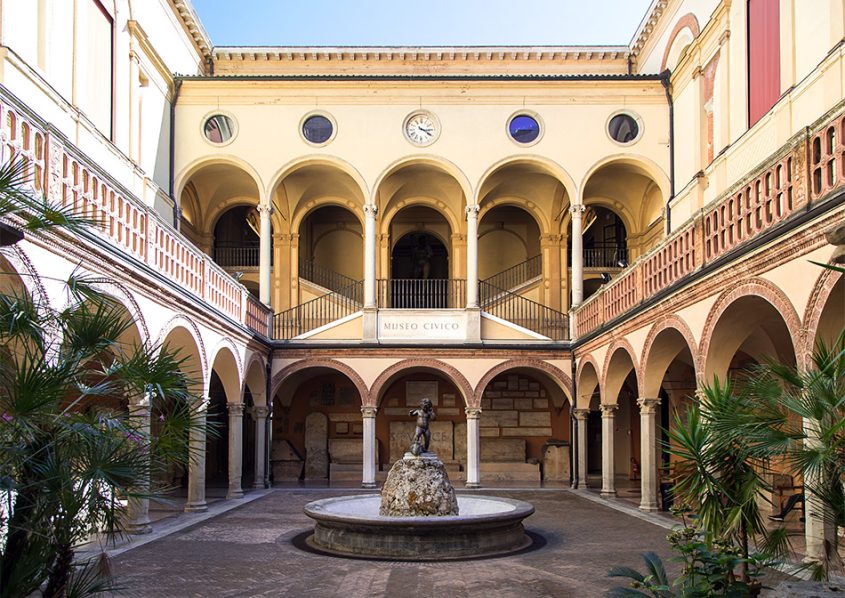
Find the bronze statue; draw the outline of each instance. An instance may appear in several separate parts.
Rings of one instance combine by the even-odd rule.
[[[433,405],[431,400],[427,398],[423,398],[418,409],[410,410],[409,415],[417,417],[415,431],[411,446],[409,451],[415,456],[429,452],[429,448],[431,435],[429,428],[430,421],[436,420],[436,414],[433,409]]]

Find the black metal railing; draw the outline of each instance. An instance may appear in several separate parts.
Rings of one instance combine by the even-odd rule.
[[[627,247],[613,243],[601,243],[592,246],[583,250],[583,265],[587,268],[625,268],[628,264],[628,254]]]
[[[355,285],[362,282],[348,276],[341,274],[326,267],[318,264],[312,259],[303,259],[299,260],[299,276],[317,285],[337,293],[343,293],[355,289]]]
[[[275,314],[273,321],[273,339],[288,340],[352,314],[361,309],[363,302],[363,281],[356,281],[348,287],[340,289],[336,292],[332,292],[301,304],[285,311]]]
[[[542,271],[542,262],[541,255],[537,255],[487,278],[483,279],[483,281],[495,287],[508,290],[514,289],[541,275]]]
[[[420,309],[431,309],[462,308],[466,306],[466,280],[460,279],[379,279],[377,287],[377,299],[379,308]]]
[[[569,334],[568,315],[514,293],[494,286],[482,280],[479,284],[479,300],[481,308],[487,313],[547,337],[553,340],[568,340]]]
[[[240,267],[258,267],[260,259],[260,250],[259,246],[215,246],[213,250],[213,260],[219,265],[225,268]]]

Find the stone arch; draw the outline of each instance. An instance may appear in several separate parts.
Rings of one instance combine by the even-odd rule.
[[[521,209],[531,216],[539,228],[541,235],[551,233],[551,224],[545,214],[539,208],[537,204],[523,197],[509,196],[505,198],[492,200],[484,202],[484,206],[480,210],[478,216],[478,222],[481,223],[485,216],[495,208],[506,206],[515,207]]]
[[[29,294],[36,303],[41,305],[48,306],[52,304],[41,279],[26,251],[18,244],[4,250],[1,255],[6,259],[14,270]]]
[[[264,187],[261,177],[257,170],[244,160],[234,155],[226,154],[219,154],[212,157],[201,157],[187,165],[174,179],[174,196],[177,202],[179,201],[186,185],[194,175],[204,167],[220,164],[231,166],[239,169],[248,175],[253,181],[260,196],[263,193]],[[258,201],[262,201],[261,196]]]
[[[522,358],[508,360],[493,367],[484,375],[476,386],[474,392],[474,400],[475,404],[480,404],[483,393],[488,384],[497,376],[508,370],[519,368],[535,370],[545,373],[553,380],[557,382],[559,387],[561,388],[571,404],[574,402],[572,398],[573,392],[572,378],[559,368],[542,360],[534,360]]]
[[[193,340],[198,354],[200,371],[198,372],[200,381],[203,386],[202,390],[203,396],[207,391],[205,384],[208,379],[209,373],[208,359],[206,353],[205,345],[198,327],[190,318],[183,314],[177,314],[164,324],[156,340],[156,346],[159,351],[170,333],[179,328],[184,329]]]
[[[452,234],[457,233],[461,230],[461,222],[453,211],[445,203],[434,198],[426,197],[418,197],[412,201],[402,200],[393,205],[389,206],[379,223],[379,234],[389,234],[391,222],[403,209],[414,206],[422,206],[430,208],[444,217],[450,227]],[[451,242],[449,239],[441,239],[448,247]]]
[[[611,378],[611,373],[614,363],[618,363],[614,358],[618,352],[622,352],[627,356],[635,376],[638,394],[642,392],[642,381],[640,377],[640,368],[638,363],[637,356],[630,342],[625,338],[618,338],[613,341],[608,349],[603,366],[601,383],[604,393],[601,398],[603,403],[616,404],[619,393],[630,370],[626,374],[620,378]]]
[[[623,164],[633,166],[640,169],[656,183],[664,200],[669,196],[669,182],[667,174],[664,171],[657,163],[650,159],[640,155],[623,153],[619,153],[606,156],[598,161],[589,168],[584,176],[580,185],[578,188],[580,195],[578,199],[578,203],[583,203],[583,194],[588,182],[597,171],[603,167],[613,164]]]
[[[476,188],[476,195],[471,196],[476,205],[480,205],[481,198],[478,196],[483,188],[484,183],[497,171],[508,166],[523,163],[528,163],[537,165],[545,169],[548,174],[559,181],[566,191],[571,201],[578,196],[578,188],[573,178],[561,165],[554,161],[545,157],[528,154],[519,154],[510,156],[499,161],[490,166],[481,176],[478,181]]]
[[[299,372],[307,369],[320,368],[332,369],[346,376],[354,385],[359,393],[361,401],[364,406],[368,405],[369,392],[365,383],[361,377],[352,367],[338,360],[325,358],[326,359],[304,359],[293,363],[285,367],[274,375],[271,380],[271,394],[268,403],[277,394],[279,389],[283,383],[293,375]]]
[[[674,329],[683,339],[692,357],[696,381],[700,378],[699,374],[700,366],[698,351],[698,345],[691,330],[686,322],[676,314],[670,314],[657,321],[651,328],[645,341],[640,362],[641,370],[637,378],[642,381],[643,386],[642,391],[643,396],[650,397],[657,396],[657,390],[652,391],[649,378],[652,352],[656,339],[665,331]],[[661,377],[666,373],[662,371]]]
[[[807,304],[802,320],[803,325],[800,353],[797,357],[799,367],[806,368],[811,364],[811,357],[813,353],[821,318],[835,286],[843,277],[843,273],[830,269],[823,269],[817,278]]]
[[[260,352],[252,351],[246,361],[243,376],[243,382],[241,390],[241,402],[243,402],[243,397],[248,387],[253,397],[259,396],[263,398],[266,393],[266,360]],[[265,396],[265,405],[268,403]]]
[[[368,405],[377,407],[379,394],[385,389],[387,384],[396,376],[400,375],[406,370],[417,368],[432,370],[446,377],[460,389],[464,396],[464,402],[467,407],[480,407],[480,400],[476,396],[471,386],[464,376],[454,367],[442,361],[435,359],[423,359],[415,358],[401,361],[390,366],[381,373],[372,384],[368,398]]]
[[[95,289],[118,301],[127,311],[138,329],[141,342],[146,344],[150,339],[149,329],[142,311],[134,296],[124,284],[115,281],[103,279],[94,281],[91,286]]]
[[[687,45],[700,35],[700,29],[698,21],[695,15],[691,13],[687,13],[678,19],[668,39],[661,62],[660,72],[664,71],[667,67],[674,70],[675,64],[669,66],[669,55],[674,53],[674,48],[676,40],[685,31],[689,38],[685,36],[681,38]],[[679,59],[680,54],[676,55]]]
[[[235,385],[227,380],[222,380],[227,393],[228,402],[233,402],[233,397],[237,397],[241,395],[240,391],[242,387],[244,376],[244,372],[239,350],[233,341],[229,337],[225,337],[220,340],[212,351],[210,360],[211,366],[208,373],[209,377],[217,364],[218,360],[224,352],[230,353],[234,366],[236,376]],[[210,377],[208,383],[210,386]]]
[[[427,165],[453,177],[461,188],[466,202],[474,196],[469,180],[462,170],[454,163],[440,156],[418,154],[404,157],[392,163],[378,175],[372,188],[370,205],[379,205],[378,198],[379,191],[386,179],[406,166],[419,165]]]
[[[744,297],[759,297],[770,303],[781,316],[786,326],[792,345],[793,351],[797,360],[800,346],[800,339],[796,338],[796,334],[800,334],[801,324],[797,311],[789,299],[782,290],[770,281],[759,278],[755,278],[738,282],[726,290],[720,295],[711,309],[706,319],[699,347],[699,360],[700,366],[697,373],[701,376],[700,382],[705,382],[708,375],[707,369],[710,352],[710,346],[715,328],[725,311],[736,301]]]
[[[578,390],[583,384],[586,376],[590,371],[595,379],[595,385],[599,391],[600,402],[604,403],[604,390],[602,382],[601,371],[596,360],[591,353],[579,358],[576,373],[576,381],[575,392],[576,396],[575,400],[578,408],[589,408],[589,399],[586,406],[578,402],[584,400]]]
[[[303,222],[308,215],[323,207],[332,206],[336,206],[346,210],[355,216],[363,228],[365,225],[365,219],[362,206],[350,205],[354,202],[344,201],[339,198],[325,198],[313,205],[298,206],[295,210],[291,219],[290,230],[294,233],[298,233]]]
[[[364,178],[358,170],[348,162],[336,156],[319,154],[311,154],[291,160],[276,171],[270,179],[268,186],[264,189],[265,197],[272,198],[274,191],[285,178],[294,172],[304,167],[317,166],[332,167],[347,175],[356,183],[361,194],[362,203],[361,208],[366,204],[366,200],[370,197],[370,191]]]

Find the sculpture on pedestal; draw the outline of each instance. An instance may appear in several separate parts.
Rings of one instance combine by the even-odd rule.
[[[428,453],[430,444],[431,434],[429,428],[430,422],[436,419],[436,414],[433,409],[433,404],[431,400],[427,398],[423,398],[420,403],[420,408],[409,411],[409,415],[414,416],[417,418],[415,431],[411,446],[410,451],[414,456],[418,456],[423,453]]]

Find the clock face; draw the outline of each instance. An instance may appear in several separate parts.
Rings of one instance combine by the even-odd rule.
[[[424,112],[414,114],[405,121],[405,133],[408,139],[414,144],[423,146],[433,143],[436,139],[438,135],[438,125],[433,115]]]

